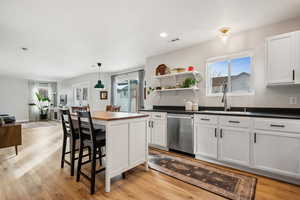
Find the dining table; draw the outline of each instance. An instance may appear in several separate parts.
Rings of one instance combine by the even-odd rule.
[[[105,177],[105,192],[111,192],[111,180],[112,178],[140,165],[144,164],[146,170],[148,170],[148,139],[147,134],[148,128],[147,128],[149,117],[147,114],[136,113],[118,112],[113,112],[95,111],[90,113],[94,124],[102,127],[105,132],[106,136],[105,171],[104,169]],[[77,120],[77,114],[72,112],[71,116],[73,120]]]

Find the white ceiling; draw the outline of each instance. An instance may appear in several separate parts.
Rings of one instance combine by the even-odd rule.
[[[103,63],[103,71],[117,71],[144,65],[146,57],[191,45],[215,37],[218,29],[223,26],[230,26],[236,32],[274,23],[294,17],[300,14],[300,0],[294,0],[47,0],[0,0],[0,74],[12,75],[31,79],[48,80],[59,80],[95,71],[91,66],[99,61]],[[173,44],[166,41],[179,36],[182,40]],[[164,31],[170,34],[168,38],[160,38],[159,33]],[[29,51],[22,51],[20,47],[27,47]]]

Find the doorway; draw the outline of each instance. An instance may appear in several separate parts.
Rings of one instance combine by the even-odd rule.
[[[143,76],[141,76],[140,71],[135,71],[137,72],[133,72],[120,75],[116,75],[112,77],[112,83],[113,93],[112,104],[115,105],[120,106],[120,110],[123,112],[137,112],[141,107],[143,104],[143,98],[140,98],[144,96],[143,95]]]

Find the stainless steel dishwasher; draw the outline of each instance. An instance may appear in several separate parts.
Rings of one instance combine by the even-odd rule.
[[[194,154],[194,127],[193,129],[194,122],[193,115],[177,114],[168,114],[167,117],[167,134],[168,148],[171,149],[176,150],[187,153]]]

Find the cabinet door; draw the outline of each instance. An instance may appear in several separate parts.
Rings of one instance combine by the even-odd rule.
[[[196,127],[195,132],[196,130],[195,139],[195,154],[216,159],[217,159],[217,148],[218,142],[217,129],[215,126],[200,124],[196,124]]]
[[[219,159],[223,161],[234,163],[241,165],[246,165],[247,167],[250,163],[250,133],[249,129],[235,128],[230,128],[224,127],[220,129],[219,142]]]
[[[152,135],[152,144],[158,145],[163,147],[167,147],[166,138],[166,120],[158,119],[152,119],[153,123],[152,132],[151,137]]]
[[[144,161],[145,161],[146,157],[145,158],[146,152],[146,142],[147,132],[146,121],[138,121],[136,122],[130,122],[129,125],[129,131],[130,129],[129,136],[129,156],[130,166],[134,166]]]
[[[267,76],[268,84],[286,84],[294,82],[294,78],[293,71],[295,68],[295,33],[288,33],[272,37],[267,39]]]
[[[262,131],[256,131],[254,134],[254,151],[253,155],[254,157],[254,166],[259,169],[265,170],[285,175],[290,175],[292,176],[297,175],[299,178],[300,168],[300,154],[299,156],[300,148],[300,136],[296,134],[287,134],[278,132]]]
[[[295,39],[296,37],[296,43],[295,41],[296,46],[295,61],[296,62],[295,67],[295,83],[299,84],[300,82],[300,31],[298,31],[294,34],[296,34]]]
[[[152,144],[152,127],[151,126],[152,120],[150,117],[149,120],[147,122],[147,140],[148,144]]]

